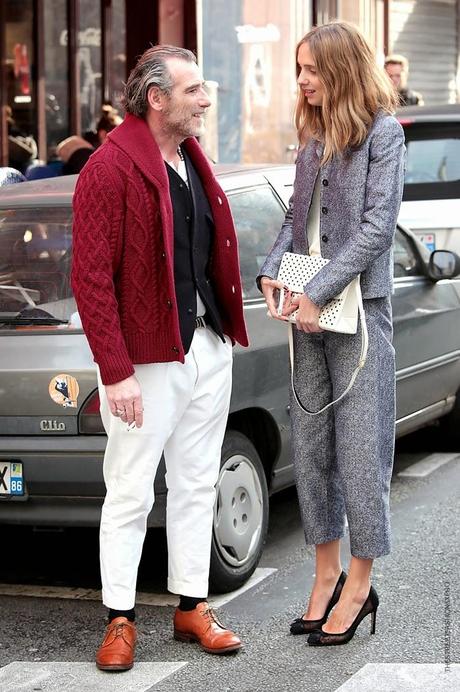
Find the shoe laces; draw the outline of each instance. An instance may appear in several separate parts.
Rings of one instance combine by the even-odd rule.
[[[208,605],[201,612],[202,616],[206,619],[208,620],[208,630],[212,625],[214,623],[216,624],[223,629],[226,629],[223,625],[219,620],[216,615],[213,609]]]
[[[120,637],[124,638],[124,630],[127,626],[127,623],[116,623],[116,624],[112,626],[112,631],[115,637],[115,638]]]

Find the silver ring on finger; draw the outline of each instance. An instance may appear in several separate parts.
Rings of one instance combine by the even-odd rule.
[[[124,408],[123,410],[119,409],[116,409],[116,413],[119,415],[121,415],[125,413],[125,412]]]

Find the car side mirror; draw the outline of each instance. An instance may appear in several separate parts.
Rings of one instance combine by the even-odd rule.
[[[447,250],[436,250],[431,253],[429,260],[429,272],[432,279],[436,280],[452,278],[460,273],[460,257],[454,252]]]

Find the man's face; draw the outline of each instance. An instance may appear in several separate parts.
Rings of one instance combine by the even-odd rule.
[[[202,75],[196,63],[174,58],[167,61],[167,65],[173,81],[173,86],[170,96],[165,98],[165,104],[162,112],[163,118],[163,129],[171,136],[181,139],[203,135],[205,130],[204,113],[211,103],[205,90]]]
[[[402,85],[402,78],[404,70],[402,64],[390,63],[385,65],[385,69],[391,80],[396,88],[400,88]]]

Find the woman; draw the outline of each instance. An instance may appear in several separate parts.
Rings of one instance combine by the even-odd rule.
[[[291,412],[294,462],[301,514],[307,543],[316,545],[316,576],[306,612],[290,626],[293,634],[309,634],[309,645],[343,644],[350,640],[362,619],[372,613],[372,633],[379,600],[369,580],[374,559],[390,551],[389,492],[394,450],[395,402],[395,376],[390,297],[392,289],[392,244],[402,195],[404,168],[404,134],[393,114],[397,98],[389,80],[376,63],[372,51],[358,30],[347,23],[332,23],[312,29],[297,45],[297,67],[298,97],[296,112],[299,147],[293,195],[280,233],[257,278],[272,317],[286,320],[289,313],[298,309],[294,339],[294,374],[296,391],[300,401],[310,410],[317,410],[344,391],[360,356],[360,329],[356,335],[323,332],[318,325],[319,310],[359,274],[370,344],[366,363],[350,392],[339,403],[317,416],[308,416],[292,398]],[[281,283],[276,279],[283,252],[319,254],[330,260],[305,287],[305,293],[278,316],[276,302]],[[345,515],[348,520],[352,556],[347,576],[342,570],[340,559],[340,540],[344,534]]]

